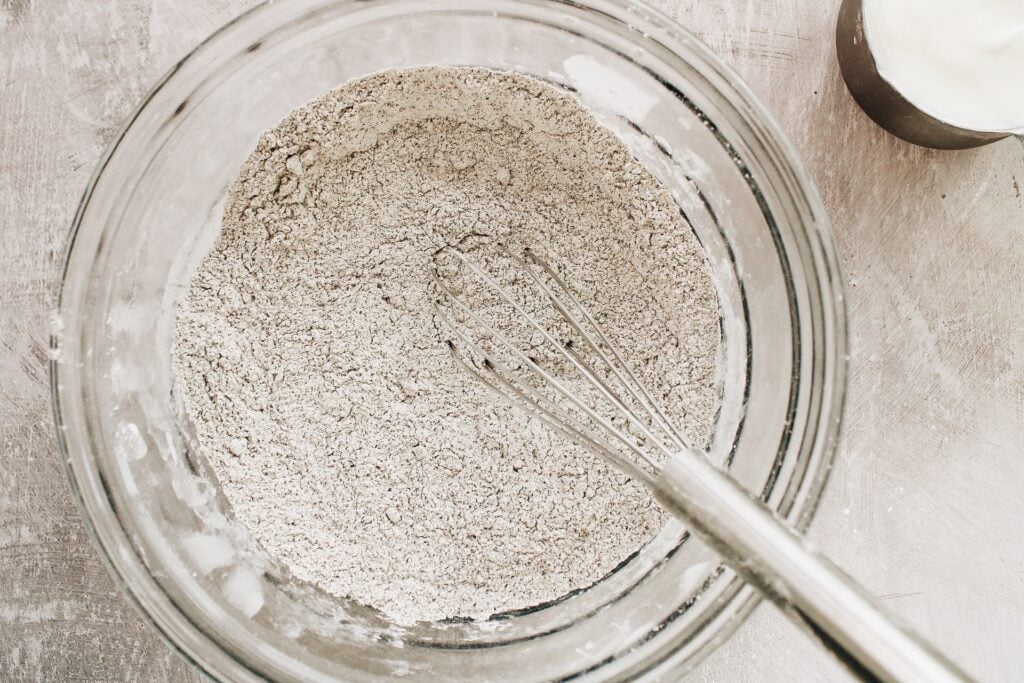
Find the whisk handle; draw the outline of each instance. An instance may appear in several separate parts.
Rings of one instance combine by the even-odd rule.
[[[816,550],[788,525],[730,477],[709,463],[702,454],[688,452],[679,454],[664,466],[653,488],[660,503],[684,521],[738,573],[764,593],[796,623],[809,628],[813,635],[863,680],[940,683],[970,681],[969,677],[939,652],[887,615],[879,603],[851,578]]]

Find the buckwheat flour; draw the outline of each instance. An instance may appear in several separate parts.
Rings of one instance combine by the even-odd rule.
[[[478,616],[544,603],[601,578],[653,536],[666,518],[647,492],[525,414],[503,404],[452,361],[431,308],[428,267],[439,248],[502,242],[513,247],[529,246],[558,268],[683,427],[699,441],[707,438],[717,403],[715,368],[719,332],[717,302],[702,251],[665,190],[572,96],[526,76],[470,68],[420,68],[385,72],[352,82],[300,108],[263,135],[229,194],[220,235],[194,276],[175,321],[174,359],[180,390],[206,455],[239,521],[298,577],[377,608],[399,622]]]

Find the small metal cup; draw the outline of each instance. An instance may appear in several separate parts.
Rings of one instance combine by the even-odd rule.
[[[918,145],[939,149],[963,149],[981,146],[1010,136],[1009,132],[991,132],[970,130],[947,123],[922,111],[900,94],[879,72],[865,32],[862,0],[843,0],[837,21],[836,42],[839,65],[848,89],[865,113],[884,129],[905,140]]]

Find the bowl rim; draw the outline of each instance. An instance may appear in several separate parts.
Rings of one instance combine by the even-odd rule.
[[[131,541],[123,524],[100,526],[98,516],[115,514],[106,491],[107,482],[99,480],[78,449],[67,439],[64,403],[70,399],[62,393],[60,383],[62,332],[60,318],[74,249],[88,206],[110,163],[139,116],[186,64],[198,59],[233,28],[255,19],[282,0],[263,0],[217,28],[173,65],[149,90],[134,107],[103,152],[79,200],[70,228],[59,270],[60,285],[55,296],[49,339],[49,377],[51,408],[61,460],[71,492],[87,530],[109,572],[131,605],[171,648],[198,670],[216,679],[254,680],[257,673],[209,634],[202,631],[156,582],[136,555],[116,552]],[[832,387],[825,392],[814,427],[811,462],[817,461],[816,471],[796,484],[800,494],[785,517],[801,532],[807,529],[819,504],[832,467],[846,407],[848,364],[847,314],[843,278],[828,214],[811,174],[778,123],[737,73],[695,36],[664,13],[638,0],[539,0],[543,2],[605,14],[601,7],[610,7],[659,29],[658,43],[676,55],[682,45],[731,90],[723,93],[737,109],[744,109],[751,131],[773,156],[780,172],[792,173],[792,189],[798,189],[809,218],[800,230],[808,242],[825,309],[821,314],[826,340],[823,383]],[[685,671],[693,668],[733,634],[758,604],[762,596],[748,584],[738,583],[736,589],[723,593],[706,623],[712,637],[704,639],[684,662],[675,652],[643,668],[638,675]],[[205,657],[196,650],[203,645],[213,646],[216,657]],[[323,3],[366,4],[367,0],[319,0]],[[529,3],[533,0],[503,0],[514,3]]]

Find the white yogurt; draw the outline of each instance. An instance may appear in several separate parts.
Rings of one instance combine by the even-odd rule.
[[[1024,0],[863,0],[865,31],[880,74],[908,100],[924,112],[947,123],[972,130],[1024,132]]]

